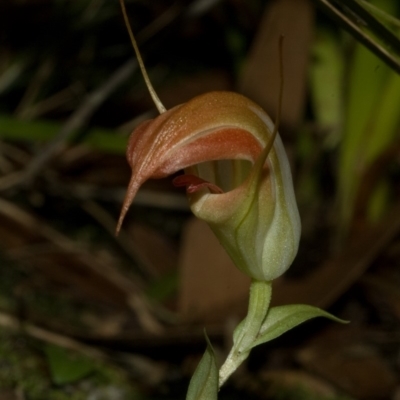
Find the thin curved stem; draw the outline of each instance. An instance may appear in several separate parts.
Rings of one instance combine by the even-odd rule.
[[[162,103],[153,87],[149,77],[146,70],[139,48],[137,44],[130,25],[125,6],[124,0],[120,0],[120,4],[122,11],[124,19],[134,50],[136,54],[141,71],[147,87],[154,103],[158,110],[160,114],[166,112],[166,109]]]

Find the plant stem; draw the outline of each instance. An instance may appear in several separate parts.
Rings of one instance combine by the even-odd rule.
[[[272,286],[271,282],[264,282],[253,280],[250,287],[250,292],[248,314],[244,319],[237,327],[234,332],[234,344],[225,362],[221,367],[219,373],[219,386],[220,388],[230,376],[248,356],[253,344],[259,333],[262,324],[267,314],[271,298]]]

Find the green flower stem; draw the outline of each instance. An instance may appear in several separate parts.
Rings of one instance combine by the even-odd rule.
[[[267,314],[269,307],[271,298],[272,286],[271,282],[259,281],[253,280],[250,287],[250,292],[248,314],[244,319],[237,327],[234,332],[233,339],[234,344],[225,362],[221,367],[219,373],[219,386],[220,388],[230,376],[248,356],[254,342],[259,334],[261,326]]]

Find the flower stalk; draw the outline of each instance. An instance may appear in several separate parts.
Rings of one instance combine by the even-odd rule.
[[[247,315],[235,330],[233,346],[228,355],[226,360],[219,370],[219,388],[223,385],[230,376],[242,363],[248,356],[259,333],[263,322],[267,315],[271,299],[272,290],[272,286],[271,282],[256,281],[252,280],[250,288],[249,305]]]

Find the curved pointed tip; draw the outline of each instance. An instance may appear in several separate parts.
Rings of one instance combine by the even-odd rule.
[[[132,176],[131,180],[129,183],[126,195],[125,196],[120,215],[118,221],[115,233],[117,237],[119,233],[126,215],[131,205],[138,190],[139,186],[139,184],[135,176]]]
[[[125,211],[124,207],[121,211],[118,221],[115,233],[116,238],[119,234],[120,230],[122,226],[123,221],[127,212],[127,208]]]

